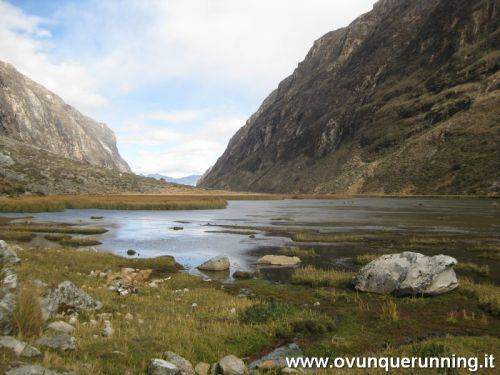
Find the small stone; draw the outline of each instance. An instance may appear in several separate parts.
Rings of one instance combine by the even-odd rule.
[[[295,342],[287,345],[280,347],[260,359],[250,363],[249,368],[252,369],[265,369],[267,370],[286,367],[286,358],[291,358],[302,357],[303,353],[299,346]]]
[[[63,321],[55,321],[57,322],[53,322],[48,325],[48,328],[55,331],[63,333],[70,334],[74,331],[75,328],[70,324],[67,323]]]
[[[105,320],[104,323],[104,327],[102,331],[102,335],[105,337],[110,337],[114,334],[114,330],[109,320]]]
[[[234,307],[230,309],[230,313],[232,314],[236,314],[236,307],[235,309]]]
[[[224,375],[245,375],[249,373],[243,361],[237,357],[233,355],[228,355],[221,359],[218,363],[218,368],[222,373]]]
[[[185,375],[195,375],[195,371],[192,365],[189,361],[177,354],[169,351],[168,351],[164,353],[164,355],[165,359],[169,362],[173,364],[180,370],[180,374]]]
[[[201,362],[197,364],[194,369],[196,375],[209,375],[210,368],[210,364],[203,362]]]
[[[194,303],[190,306],[193,308],[199,307],[198,306],[198,304],[196,303]]]
[[[320,306],[320,301],[319,303],[318,301],[314,303],[313,306]]]
[[[180,370],[173,363],[160,359],[152,359],[148,365],[147,374],[150,375],[181,375]]]
[[[133,315],[130,313],[126,313],[124,317],[125,320],[133,320]]]
[[[74,315],[72,316],[71,316],[68,322],[70,324],[74,326],[77,324],[78,320],[76,316]]]
[[[48,284],[41,280],[37,279],[36,279],[32,281],[32,284],[36,287],[42,289],[46,288]]]
[[[136,251],[132,249],[128,249],[130,250],[127,250],[127,255],[132,256],[136,255]]]
[[[177,231],[183,230],[184,228],[180,226],[175,226],[171,228],[172,230]]]

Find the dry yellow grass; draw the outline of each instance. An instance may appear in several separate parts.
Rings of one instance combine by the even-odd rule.
[[[354,276],[353,272],[330,269],[328,270],[318,269],[312,266],[305,266],[307,267],[296,269],[294,272],[291,279],[292,283],[306,285],[314,287],[337,287],[341,288],[347,286]]]

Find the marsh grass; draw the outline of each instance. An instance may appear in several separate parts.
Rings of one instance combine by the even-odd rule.
[[[12,315],[12,323],[15,330],[20,337],[24,339],[29,339],[38,336],[41,332],[44,325],[44,321],[42,317],[42,312],[38,301],[39,295],[37,290],[31,286],[24,286],[19,290],[16,306]]]
[[[298,242],[356,242],[364,240],[363,236],[357,235],[339,233],[324,233],[302,232],[296,232],[298,233],[293,233],[291,237],[293,241]]]
[[[60,239],[59,243],[64,246],[80,247],[91,246],[97,246],[102,244],[101,242],[96,239],[92,238],[74,237],[69,237],[71,238]]]
[[[93,209],[116,210],[184,210],[211,209],[226,208],[227,202],[224,198],[199,195],[126,195],[81,196],[58,196],[36,197],[4,198],[0,198],[0,212],[48,212],[63,211],[66,209]]]
[[[12,230],[0,230],[0,239],[3,240],[8,241],[27,242],[31,241],[35,236],[35,234],[30,232],[20,232]]]
[[[59,242],[65,240],[71,239],[72,238],[70,235],[53,233],[52,234],[48,234],[44,236],[45,239],[54,242]]]
[[[459,280],[461,289],[470,294],[474,296],[478,301],[480,308],[494,316],[500,316],[500,287],[492,284],[480,284],[475,282],[468,278],[461,278]]]
[[[461,273],[463,272],[463,273],[475,275],[485,277],[489,276],[490,272],[489,266],[487,265],[478,265],[474,263],[460,262],[453,268]]]
[[[288,256],[296,256],[300,258],[304,258],[313,257],[317,255],[314,249],[307,249],[296,247],[285,247],[278,250],[278,254]]]
[[[103,234],[109,231],[105,228],[97,227],[81,227],[66,225],[63,226],[59,225],[11,225],[0,227],[12,232],[21,232],[44,233],[71,234],[88,235],[94,235]]]
[[[332,269],[325,270],[316,268],[313,266],[308,266],[296,269],[291,278],[291,283],[306,285],[313,287],[331,287],[344,288],[348,286],[354,276],[353,272],[344,271]]]
[[[360,254],[356,256],[355,255],[354,261],[356,264],[364,266],[365,265],[381,257],[384,254],[378,254],[368,253],[366,254]]]
[[[383,303],[381,307],[381,318],[387,320],[394,322],[398,321],[399,319],[399,314],[398,310],[397,305],[392,299],[389,299]]]

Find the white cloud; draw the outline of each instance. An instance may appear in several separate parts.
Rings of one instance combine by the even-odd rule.
[[[98,82],[80,63],[73,61],[66,61],[52,62],[50,55],[51,46],[50,41],[51,31],[44,27],[45,20],[26,14],[19,9],[4,1],[0,0],[0,59],[11,63],[22,73],[35,80],[62,97],[69,103],[83,110],[89,110],[106,104],[106,99],[97,93]]]
[[[153,120],[158,120],[167,122],[172,123],[183,123],[190,122],[194,120],[198,117],[198,112],[193,110],[179,110],[177,111],[160,111],[151,113],[147,115],[147,118]]]

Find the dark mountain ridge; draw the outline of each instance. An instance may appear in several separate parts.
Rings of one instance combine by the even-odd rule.
[[[347,27],[329,33],[315,42],[311,50],[292,75],[283,81],[231,140],[225,152],[198,184],[203,187],[270,192],[303,193],[497,194],[499,189],[500,77],[498,70],[500,59],[498,0],[383,0],[376,3],[372,11],[360,17]]]

